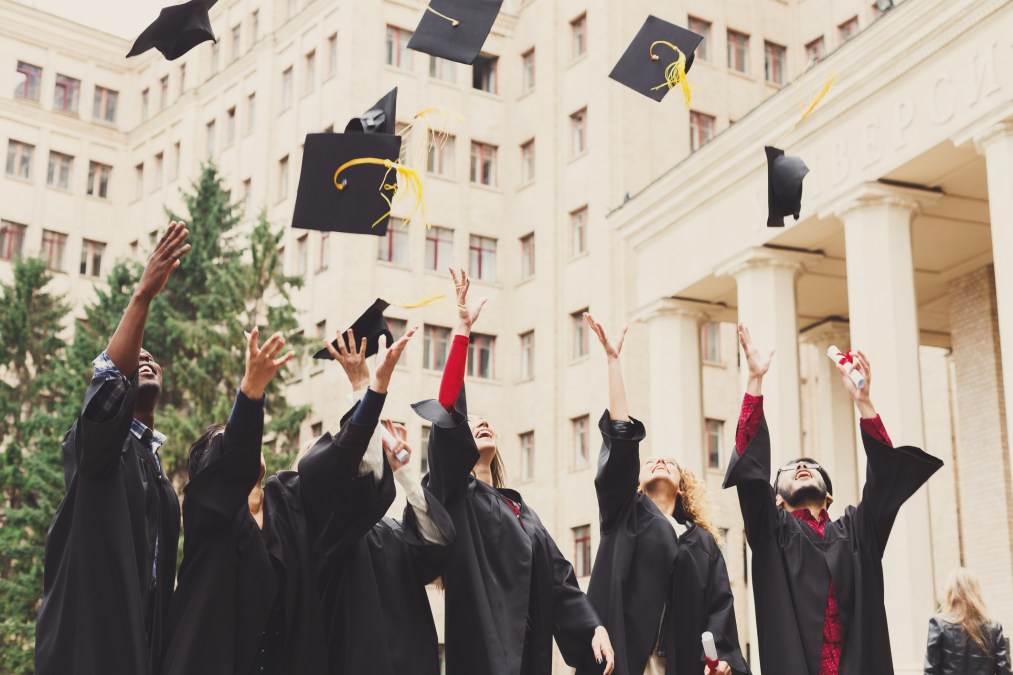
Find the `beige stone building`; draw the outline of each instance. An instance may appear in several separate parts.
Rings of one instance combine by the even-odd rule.
[[[857,499],[863,468],[854,415],[823,354],[830,343],[860,346],[875,362],[875,400],[896,442],[922,444],[948,464],[901,514],[888,554],[890,631],[899,672],[919,672],[927,622],[947,572],[962,561],[981,574],[995,615],[1013,626],[1013,493],[1005,412],[1013,409],[1013,355],[1013,155],[1010,65],[1013,11],[1001,0],[909,0],[896,4],[858,0],[687,0],[671,3],[642,0],[507,0],[476,67],[440,61],[404,48],[425,4],[416,0],[220,0],[211,13],[219,43],[203,44],[173,63],[154,52],[126,61],[129,42],[6,0],[0,0],[0,69],[14,85],[0,89],[0,140],[8,150],[0,187],[0,278],[7,279],[15,255],[42,252],[79,311],[116,257],[142,256],[203,159],[214,158],[250,222],[261,207],[279,227],[290,223],[306,132],[337,130],[396,84],[400,123],[434,104],[458,112],[466,121],[446,124],[452,140],[429,157],[425,179],[431,229],[395,227],[385,239],[288,230],[284,246],[286,270],[306,277],[296,300],[307,336],[324,335],[344,327],[377,296],[402,305],[448,290],[447,266],[467,266],[490,302],[479,324],[467,382],[471,409],[488,416],[500,437],[510,481],[541,516],[585,582],[598,539],[593,485],[598,418],[606,402],[605,366],[579,315],[587,308],[610,328],[634,320],[624,353],[634,414],[648,422],[647,451],[669,453],[708,478],[736,596],[742,646],[757,665],[745,547],[735,494],[719,492],[742,391],[733,322],[744,319],[762,342],[778,348],[766,406],[779,457],[813,453],[831,467],[840,505]],[[673,94],[657,105],[605,77],[648,12],[706,35],[691,73],[692,110]],[[386,407],[420,445],[425,431],[407,403],[436,394],[454,308],[438,304],[416,310],[390,309],[388,316],[424,327],[404,356]],[[762,146],[774,142],[810,164],[801,221],[782,230],[766,230]],[[292,373],[290,396],[314,405],[301,442],[335,424],[346,404],[341,372],[306,361]],[[796,131],[786,134],[830,69],[839,79],[821,108]]]

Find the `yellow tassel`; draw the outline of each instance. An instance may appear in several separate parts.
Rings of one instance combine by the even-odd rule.
[[[451,131],[464,121],[464,117],[458,113],[447,108],[436,106],[423,109],[417,112],[410,123],[399,132],[402,138],[400,161],[406,165],[420,171],[426,166],[429,153],[436,147],[442,148],[452,135]]]
[[[412,304],[400,304],[388,302],[389,305],[405,309],[414,309],[424,307],[434,303],[445,298],[445,294],[437,295]]]
[[[661,58],[654,53],[654,47],[660,44],[669,47],[677,53],[677,59],[666,67],[664,71],[666,82],[651,88],[652,92],[665,87],[671,89],[678,85],[682,90],[686,107],[690,108],[691,98],[691,89],[688,83],[685,69],[687,58],[684,52],[675,45],[667,41],[656,41],[651,44],[649,51],[652,60],[657,61]]]
[[[830,71],[822,88],[812,100],[804,109],[801,116],[792,128],[798,127],[815,109],[827,94],[836,80],[836,74]]]
[[[347,187],[347,179],[343,178],[339,180],[339,176],[348,168],[359,165],[376,165],[385,166],[387,170],[380,185],[379,192],[388,205],[388,210],[370,226],[375,226],[390,215],[393,208],[392,199],[385,193],[393,192],[396,199],[399,194],[408,194],[414,198],[414,205],[403,219],[406,225],[412,220],[416,213],[420,213],[424,223],[429,227],[429,223],[426,214],[422,181],[419,173],[415,170],[402,164],[387,159],[371,157],[351,159],[339,167],[334,174],[333,181],[336,188],[340,191]],[[395,171],[395,179],[393,183],[388,182],[391,171]]]
[[[426,10],[446,20],[451,23],[452,27],[457,27],[460,23],[460,21],[443,14],[427,5]]]

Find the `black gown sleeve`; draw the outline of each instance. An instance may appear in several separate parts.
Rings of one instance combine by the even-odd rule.
[[[418,529],[418,518],[412,505],[407,503],[403,516],[403,542],[408,546],[413,564],[418,573],[420,581],[427,585],[443,574],[444,569],[450,558],[452,547],[456,537],[456,532],[451,517],[445,508],[428,489],[423,488],[428,510],[428,515],[437,528],[443,540],[440,544],[430,542],[423,538]]]
[[[595,629],[603,624],[587,596],[579,587],[574,570],[570,562],[565,559],[551,537],[547,537],[553,567],[553,609],[554,625],[553,634],[565,662],[572,667],[587,662],[587,655],[591,653],[591,644]]]
[[[992,633],[992,637],[995,662],[995,669],[996,675],[1013,675],[1011,668],[1009,645],[1003,631],[1003,627],[999,624],[995,624]]]
[[[602,532],[610,532],[620,521],[621,516],[629,510],[635,502],[640,471],[639,444],[646,436],[644,425],[639,421],[631,418],[631,422],[613,422],[607,409],[599,421],[599,427],[603,440],[600,452],[595,483]]]
[[[137,390],[137,375],[136,372],[125,388],[125,393],[114,393],[125,385],[123,381],[114,379],[99,380],[93,379],[86,392],[81,410],[73,425],[64,438],[63,446],[65,459],[65,481],[68,488],[75,472],[87,478],[100,478],[109,466],[119,458],[130,430]]]
[[[417,414],[431,423],[428,447],[429,472],[424,479],[424,484],[445,507],[455,503],[464,496],[470,475],[479,458],[479,453],[466,416],[456,410],[448,411],[436,400],[432,399],[411,405]]]
[[[929,622],[926,653],[924,667],[924,675],[942,675],[943,650],[942,645],[943,638],[942,631],[939,621],[936,617],[931,617]]]
[[[727,662],[736,675],[745,675],[750,672],[741,652],[734,609],[734,599],[731,589],[725,561],[715,542],[709,577],[707,607],[706,630],[713,634],[719,659]],[[712,537],[708,532],[703,536]]]
[[[778,521],[778,510],[774,498],[774,491],[770,484],[771,469],[770,436],[764,414],[755,436],[740,456],[737,452],[732,454],[722,488],[736,487],[738,494],[747,540],[752,550],[775,544],[774,534]]]

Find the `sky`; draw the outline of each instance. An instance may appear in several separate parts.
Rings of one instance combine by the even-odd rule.
[[[176,0],[17,0],[21,3],[113,34],[131,40],[139,34],[149,23],[155,19],[163,6],[175,4]]]

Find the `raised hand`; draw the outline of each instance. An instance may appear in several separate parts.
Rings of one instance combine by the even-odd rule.
[[[837,360],[836,366],[842,377],[843,384],[859,410],[862,417],[867,418],[875,417],[876,413],[870,398],[871,378],[871,369],[867,358],[863,352],[859,351],[849,353],[854,362],[850,365],[865,378],[865,386],[859,389],[848,374],[849,370],[847,362],[841,363]]]
[[[750,377],[762,378],[768,371],[774,354],[774,349],[765,355],[756,346],[751,337],[748,327],[741,323],[738,323],[738,335],[746,360]]]
[[[382,440],[383,446],[388,462],[391,467],[392,471],[396,472],[408,464],[413,450],[407,442],[407,430],[403,425],[387,420],[383,423],[392,437],[397,441],[393,447],[385,436]],[[404,457],[403,462],[399,457]]]
[[[349,347],[346,348],[346,343],[341,331],[337,331],[337,349],[332,345],[331,341],[325,340],[324,344],[333,359],[339,363],[345,372],[351,384],[354,391],[360,391],[368,387],[370,380],[370,372],[366,362],[367,338],[363,337],[360,343],[357,347],[354,331],[348,328],[347,334]]]
[[[168,229],[156,246],[150,257],[139,282],[136,292],[141,298],[149,302],[161,292],[171,272],[180,266],[180,259],[190,250],[191,246],[184,243],[189,234],[184,222],[171,221]]]
[[[465,336],[469,335],[472,325],[478,318],[487,300],[486,298],[482,298],[478,301],[469,305],[467,299],[470,288],[470,280],[465,270],[461,267],[460,276],[450,267],[450,271],[455,287],[455,293],[459,314],[459,322],[457,333]]]
[[[724,661],[719,661],[717,666],[713,668],[709,666],[705,666],[704,671],[704,675],[733,675],[733,671],[728,663]]]
[[[392,373],[398,361],[408,342],[418,329],[417,325],[408,331],[388,349],[386,342],[386,336],[381,335],[379,339],[379,348],[376,358],[377,366],[369,387],[377,393],[386,393]]]
[[[280,333],[275,333],[262,346],[258,346],[259,334],[259,328],[255,327],[251,332],[246,334],[248,342],[246,369],[240,388],[243,394],[253,400],[260,400],[263,396],[267,385],[279,370],[295,355],[291,350],[279,359],[275,358],[285,345],[285,341]]]
[[[609,360],[614,360],[619,358],[625,337],[628,330],[628,326],[624,326],[616,337],[610,340],[601,324],[596,321],[588,312],[584,312],[584,316],[592,330],[597,336],[602,345],[606,355]]]
[[[615,667],[614,660],[614,652],[607,630],[602,626],[598,626],[595,630],[592,642],[592,649],[596,659],[599,664],[606,664],[602,675],[611,675]]]

